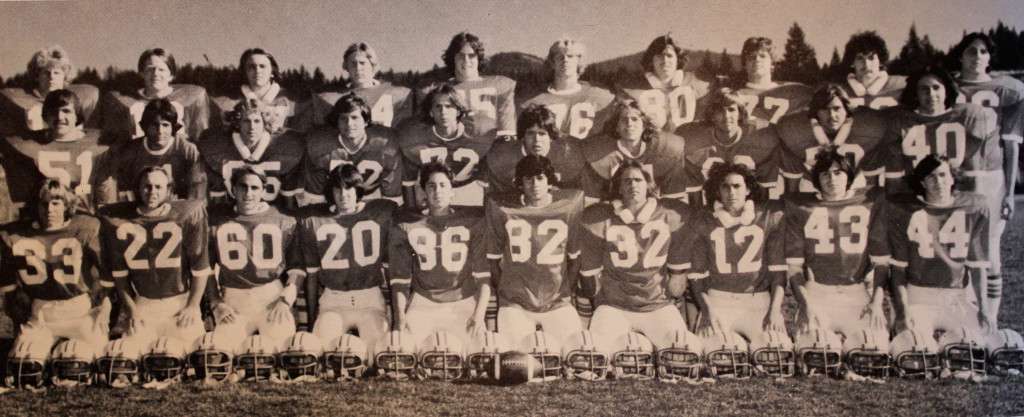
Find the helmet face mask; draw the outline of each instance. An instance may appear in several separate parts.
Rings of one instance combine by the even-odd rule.
[[[793,376],[796,372],[796,355],[793,350],[776,347],[766,347],[754,351],[752,356],[753,362],[757,368],[763,371],[768,375],[778,377],[788,377]]]
[[[36,328],[27,328],[22,325],[22,331],[15,341],[14,345],[8,354],[6,365],[5,382],[8,387],[33,389],[42,387],[45,382],[46,363],[50,356],[53,338],[49,331]]]
[[[133,385],[138,381],[141,364],[139,358],[140,348],[132,337],[111,340],[104,348],[102,355],[96,359],[96,379],[101,385],[118,388]]]
[[[942,355],[943,367],[952,372],[969,372],[973,374],[982,376],[986,375],[986,368],[987,352],[984,346],[980,344],[981,339],[974,330],[963,327],[946,331],[938,340]]]
[[[407,333],[399,331],[392,331],[379,342],[375,361],[379,376],[394,380],[409,380],[415,378],[418,359],[416,355],[416,347],[412,341],[412,337]]]
[[[701,355],[693,351],[677,348],[667,348],[659,351],[657,357],[658,371],[659,379],[670,381],[685,379],[695,380],[699,378],[702,366]]]
[[[842,343],[836,333],[824,329],[816,328],[797,335],[797,351],[802,373],[806,375],[819,374],[837,378],[841,375],[842,363]]]
[[[205,334],[194,342],[190,353],[187,357],[187,367],[186,374],[194,379],[201,380],[223,381],[229,378],[233,371],[233,352],[232,345],[238,345],[237,341],[232,344],[231,340],[241,341],[240,334],[235,338],[223,332],[213,331]]]
[[[6,377],[6,381],[7,386],[15,388],[41,388],[45,380],[44,375],[45,363],[31,358],[9,358],[7,362]]]
[[[153,342],[142,357],[141,362],[142,367],[141,378],[142,382],[177,380],[182,376],[186,360],[185,348],[179,340],[165,337],[160,337]]]
[[[639,333],[630,332],[621,336],[615,341],[612,358],[612,364],[614,372],[616,378],[637,379],[647,380],[656,378],[654,359],[654,348],[649,339]]]
[[[436,379],[448,381],[460,378],[464,370],[463,356],[450,352],[444,352],[432,351],[423,353],[420,359],[421,371],[425,378],[430,379]]]
[[[847,351],[846,358],[846,365],[848,369],[859,375],[872,378],[888,378],[892,365],[892,361],[891,356],[886,352],[877,350],[857,349]]]
[[[894,366],[900,376],[907,377],[933,378],[939,376],[941,369],[942,363],[936,341],[933,337],[918,330],[908,329],[896,335],[890,345]]]
[[[273,377],[277,364],[276,355],[277,349],[273,342],[269,339],[258,335],[253,335],[245,339],[240,349],[240,353],[235,356],[233,360],[233,365],[234,371],[241,381],[262,381],[269,380]]]
[[[494,332],[484,332],[473,341],[475,343],[466,359],[468,373],[471,378],[481,378],[496,379],[498,374],[497,369],[500,363],[500,354],[509,349],[509,343],[501,334]]]
[[[357,337],[349,334],[343,334],[333,342],[328,350],[324,355],[324,363],[326,379],[336,381],[353,381],[362,377],[368,365],[367,361],[368,356],[366,343]]]
[[[93,364],[95,353],[90,345],[77,340],[67,340],[58,344],[51,356],[50,365],[51,373],[50,380],[54,385],[68,387],[92,383]]]
[[[1009,329],[1000,329],[989,336],[988,346],[989,354],[989,363],[994,374],[1001,376],[1024,373],[1024,338],[1016,331]]]
[[[541,365],[542,371],[541,376],[542,381],[550,381],[560,379],[562,371],[562,364],[561,349],[557,340],[543,331],[537,331],[526,336],[520,341],[519,348],[522,351],[534,357]]]
[[[595,351],[573,350],[565,357],[564,366],[567,377],[588,380],[602,380],[606,378],[608,372],[609,364],[608,357],[603,353]]]
[[[323,344],[317,335],[304,331],[295,333],[285,340],[286,349],[277,355],[277,360],[279,368],[279,376],[281,380],[302,381],[317,380],[320,376],[320,357],[323,351]]]
[[[712,377],[725,376],[742,379],[752,377],[753,371],[746,341],[739,335],[735,333],[711,333],[704,342],[705,356],[705,365]]]

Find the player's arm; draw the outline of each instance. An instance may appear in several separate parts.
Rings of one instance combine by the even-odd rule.
[[[186,107],[185,111],[188,122],[186,127],[189,141],[196,143],[202,132],[213,126],[220,126],[220,111],[210,109],[220,109],[213,101],[204,88],[195,86],[198,93],[193,105]]]
[[[315,235],[316,222],[311,219],[301,219],[296,227],[297,233],[294,250],[301,261],[301,265],[304,269],[305,275],[290,274],[289,279],[295,278],[294,283],[296,290],[300,288],[304,289],[304,296],[306,303],[308,322],[311,327],[315,323],[318,311],[319,291],[320,256]]]
[[[1006,191],[1000,213],[990,213],[991,216],[998,215],[1005,219],[1010,219],[1014,211],[1014,191],[1018,173],[1019,152],[1020,145],[1024,138],[1024,99],[1014,104],[1003,108],[1003,117],[1000,128],[1000,136],[1003,147],[1003,172]]]
[[[14,323],[15,327],[20,324],[27,322],[31,314],[31,300],[21,287],[17,269],[11,249],[8,244],[3,244],[0,248],[0,291],[4,296],[4,301],[3,306],[5,311]]]
[[[487,309],[492,293],[490,264],[487,258],[487,246],[476,242],[478,236],[483,236],[485,227],[483,218],[473,230],[469,253],[469,257],[472,276],[477,286],[477,291],[474,310],[470,323],[468,324],[470,336],[475,336],[487,331],[485,318]]]
[[[691,268],[686,274],[689,286],[699,308],[712,328],[720,329],[721,326],[714,314],[709,308],[708,297],[708,292],[710,276],[710,263],[709,256],[713,256],[708,236],[708,230],[698,224],[693,230],[695,231],[692,249],[689,254]],[[705,213],[701,212],[700,217]]]
[[[323,194],[329,171],[323,167],[319,166],[314,156],[310,154],[310,148],[307,147],[303,160],[300,164],[302,173],[301,189],[296,190],[296,205],[301,207],[318,203],[325,201]]]
[[[291,223],[288,230],[283,230],[283,240],[282,245],[285,249],[285,283],[269,314],[268,319],[272,322],[283,322],[292,318],[290,312],[298,296],[298,289],[303,285],[306,274],[303,265],[301,250],[298,246],[297,223]]]
[[[508,238],[504,226],[504,222],[497,206],[494,200],[489,199],[485,204],[485,218],[481,221],[486,222],[485,227],[484,241],[486,245],[486,257],[489,263],[490,277],[491,284],[494,288],[498,288],[502,274],[501,261],[504,255],[504,249],[508,244]]]
[[[191,268],[187,274],[190,278],[188,297],[186,305],[177,315],[177,327],[188,327],[201,322],[200,305],[207,286],[207,282],[212,274],[209,255],[209,230],[205,208],[198,206],[193,217],[186,222],[182,244],[182,252],[188,260],[186,264]]]
[[[690,211],[680,203],[681,219],[679,226],[672,232],[666,260],[666,269],[668,273],[667,288],[669,297],[676,299],[682,297],[686,290],[688,281],[686,272],[691,269],[691,261],[687,255],[692,249],[696,240],[696,236],[690,229],[692,225]]]
[[[112,306],[111,300],[115,292],[115,285],[108,269],[103,261],[101,254],[101,243],[99,227],[99,222],[96,222],[97,228],[89,231],[85,234],[83,243],[83,266],[89,270],[99,281],[99,287],[91,292],[90,296],[93,308],[92,312],[95,318],[94,327],[105,335],[109,333],[109,323]]]
[[[889,287],[891,250],[887,236],[887,207],[883,199],[879,200],[872,208],[868,232],[868,244],[867,249],[872,268],[870,272],[873,276],[872,286],[870,290],[871,296],[869,303],[865,308],[864,314],[868,315],[872,326],[883,328],[887,327],[883,304],[885,296],[885,290]]]
[[[581,253],[579,259],[579,282],[578,291],[580,296],[593,299],[600,290],[600,282],[603,272],[603,259],[605,250],[610,250],[604,242],[604,227],[605,223],[597,214],[597,210],[601,210],[602,206],[592,206],[584,212],[582,221],[581,245]]]
[[[791,287],[800,308],[804,315],[803,319],[808,326],[818,326],[817,313],[808,301],[806,290],[805,259],[805,243],[804,224],[808,219],[798,214],[798,210],[794,208],[788,211],[784,221],[784,250],[786,266],[786,279]]]
[[[404,202],[404,206],[408,208],[416,208],[418,202],[416,196],[416,190],[419,168],[421,167],[414,161],[403,151],[402,166],[402,197]]]
[[[417,256],[409,243],[407,233],[398,225],[394,225],[388,236],[389,273],[387,277],[391,286],[393,327],[395,329],[401,329],[406,322],[405,313],[411,293],[411,285],[413,274],[413,260]]]
[[[188,165],[188,180],[189,184],[186,197],[189,199],[202,201],[206,199],[207,194],[207,186],[208,182],[205,165],[200,156],[195,146],[190,146],[188,152],[188,157],[186,158]]]
[[[993,331],[997,329],[996,324],[996,317],[988,317],[986,313],[989,304],[986,269],[990,267],[988,248],[989,224],[989,216],[988,207],[984,204],[973,218],[974,224],[971,230],[967,259],[965,263],[977,298],[979,313],[978,317],[980,325]]]
[[[784,245],[772,244],[767,244],[764,250],[771,284],[770,289],[771,300],[768,313],[763,322],[764,329],[785,332],[785,320],[782,313],[782,305],[785,293],[787,266],[784,256]],[[782,211],[779,210],[772,214],[775,224],[772,231],[768,235],[765,242],[780,242],[784,240],[782,229]]]
[[[514,94],[516,82],[508,79],[510,85],[506,92],[499,94],[496,99],[497,105],[498,132],[496,132],[497,137],[508,136],[516,136],[516,121],[515,98]]]
[[[885,226],[890,250],[889,257],[889,280],[888,287],[894,297],[893,301],[896,306],[895,310],[903,313],[903,317],[896,318],[903,323],[897,323],[904,328],[908,328],[912,325],[914,320],[907,308],[907,269],[912,248],[908,234],[907,223],[896,215],[895,210],[890,210],[894,213],[887,213]]]

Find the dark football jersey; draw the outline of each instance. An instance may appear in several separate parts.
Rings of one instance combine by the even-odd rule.
[[[477,207],[452,207],[452,212],[444,216],[430,216],[418,211],[407,210],[397,213],[389,238],[389,275],[392,291],[404,292],[408,296],[411,292],[437,303],[453,302],[477,295],[480,283],[489,282],[490,274],[484,235],[483,209]]]
[[[31,132],[28,136],[9,136],[2,143],[3,164],[8,176],[8,187],[12,201],[16,208],[22,209],[27,205],[32,205],[37,200],[40,188],[46,178],[55,178],[71,188],[81,200],[84,209],[92,210],[96,186],[106,159],[107,146],[100,144],[100,131],[85,129],[81,138],[73,141],[54,141],[47,138],[48,131]]]
[[[209,236],[206,210],[202,201],[190,200],[179,200],[167,203],[167,208],[152,216],[143,216],[137,210],[138,205],[134,203],[120,203],[105,207],[101,212],[104,221],[101,232],[104,240],[103,250],[113,278],[127,280],[139,296],[152,299],[161,299],[183,294],[189,291],[190,277],[211,274],[208,252],[208,240]]]
[[[273,83],[265,95],[261,97],[256,95],[247,85],[243,85],[231,95],[214,97],[211,99],[216,105],[220,120],[227,120],[227,114],[233,111],[235,106],[242,98],[258,100],[273,114],[272,120],[267,120],[268,130],[275,132],[283,128],[305,131],[309,127],[301,123],[301,115],[307,113],[306,108],[312,105],[310,94],[306,92],[281,88],[279,84]]]
[[[108,140],[115,143],[129,140],[144,135],[140,122],[145,107],[154,97],[144,97],[140,91],[124,94],[115,91],[107,94],[101,103],[96,116],[89,125],[102,129]],[[165,97],[175,108],[183,128],[179,131],[179,135],[196,143],[202,132],[208,128],[219,124],[217,107],[208,96],[204,88],[193,85],[171,85],[172,91]]]
[[[760,203],[754,207],[748,199],[747,220],[743,214],[735,222],[727,213],[706,209],[695,215],[693,232],[696,236],[691,254],[691,271],[706,282],[706,288],[733,293],[752,293],[769,291],[773,285],[784,284],[787,267],[783,256],[782,205],[779,201]],[[719,217],[728,218],[727,226]]]
[[[531,105],[543,105],[555,114],[557,126],[561,135],[566,138],[570,137],[581,140],[587,138],[591,133],[600,131],[609,117],[609,105],[614,99],[612,93],[606,90],[581,81],[579,88],[565,91],[557,91],[550,88],[523,101],[519,107],[519,111]]]
[[[268,206],[266,210],[255,214],[241,215],[234,211],[233,207],[211,215],[210,222],[210,263],[219,266],[219,283],[223,288],[251,289],[278,280],[282,280],[287,270],[302,270],[300,249],[295,240],[297,236],[295,218],[282,214],[274,207]]]
[[[316,128],[307,135],[303,173],[302,192],[319,199],[323,198],[328,175],[332,169],[341,164],[354,164],[363,175],[363,186],[366,195],[372,196],[397,197],[401,196],[401,156],[398,145],[397,133],[392,129],[381,126],[372,126],[366,129],[367,138],[360,149],[348,149],[341,141],[338,130],[332,127],[324,127]]]
[[[24,135],[29,132],[46,130],[48,126],[42,117],[42,109],[45,98],[36,89],[12,88],[0,89],[0,135]],[[78,120],[79,124],[91,127],[88,123],[97,105],[99,95],[99,91],[96,87],[86,84],[67,85],[66,89],[72,91],[79,100],[84,120]]]
[[[926,203],[916,196],[907,194],[891,196],[886,213],[886,229],[891,252],[890,265],[905,270],[905,282],[893,281],[897,285],[909,284],[917,286],[940,288],[965,288],[968,283],[967,268],[974,267],[988,268],[989,262],[988,253],[989,213],[985,198],[979,194],[967,192],[954,192],[954,202],[950,206],[940,207]]]
[[[489,151],[483,161],[480,175],[480,181],[487,184],[489,193],[508,193],[516,191],[514,187],[514,178],[515,168],[518,163],[527,153],[521,140],[497,141]],[[586,167],[586,163],[579,143],[571,138],[562,138],[552,141],[546,157],[551,161],[556,177],[552,183],[561,189],[579,189],[582,174]]]
[[[962,94],[958,99],[985,107],[993,112],[1000,128],[1000,133],[1002,140],[1020,143],[1024,134],[1024,82],[1009,76],[994,76],[991,80],[978,82],[959,79],[958,81]]]
[[[643,111],[653,122],[656,126],[667,132],[672,132],[682,125],[701,119],[703,114],[703,104],[702,100],[708,91],[708,83],[697,79],[693,73],[678,70],[667,85],[663,83],[650,73],[645,74],[645,80],[625,83],[617,86],[618,96],[630,98],[638,101]]]
[[[506,77],[494,75],[495,76],[484,76],[476,80],[460,82],[450,79],[444,82],[453,86],[457,92],[466,102],[474,119],[465,121],[468,127],[475,132],[487,132],[497,129],[496,136],[516,135],[515,87],[517,82]],[[441,83],[435,83],[427,88],[419,90],[417,94],[417,103],[422,103],[431,89]]]
[[[456,196],[460,193],[459,189],[471,185],[476,181],[481,160],[487,154],[495,140],[494,134],[474,135],[469,128],[465,128],[455,139],[444,139],[437,135],[432,125],[420,123],[410,126],[401,133],[399,145],[403,156],[403,167],[402,184],[406,187],[415,187],[418,183],[419,172],[423,165],[432,161],[443,161],[454,173],[452,184],[456,189]],[[481,192],[477,189],[471,192]],[[482,194],[478,200],[482,201]]]
[[[113,287],[113,282],[109,280],[100,258],[99,222],[94,216],[76,215],[62,228],[55,230],[41,230],[38,223],[27,221],[13,224],[0,234],[3,243],[0,282],[0,292],[6,293],[20,286],[30,298],[42,300],[67,300],[89,292],[98,283],[104,287]]]
[[[492,260],[500,260],[501,276],[493,277],[500,306],[515,305],[532,312],[546,312],[566,305],[577,284],[577,268],[570,268],[570,259],[576,259],[579,254],[578,242],[581,224],[579,220],[583,210],[583,193],[578,190],[553,190],[551,203],[543,207],[527,207],[518,197],[504,196],[500,199],[489,198],[486,207],[487,228],[487,257]]]
[[[742,128],[740,140],[728,145],[723,145],[717,137],[716,129],[707,123],[701,122],[686,125],[677,131],[678,135],[684,138],[686,145],[685,181],[689,204],[700,205],[706,204],[706,199],[703,195],[703,185],[707,179],[710,169],[715,165],[726,161],[744,165],[752,170],[760,183],[768,192],[769,197],[776,200],[781,195],[777,153],[779,139],[767,132],[771,129],[762,129],[768,123],[756,119]]]
[[[206,176],[208,180],[209,196],[211,202],[225,202],[229,197],[231,173],[236,169],[249,165],[262,170],[267,176],[266,193],[265,200],[280,206],[285,200],[294,198],[300,186],[301,178],[301,165],[304,149],[303,138],[299,132],[285,129],[270,136],[268,141],[259,145],[252,151],[234,134],[230,134],[220,129],[209,129],[203,136],[198,147],[204,162]]]
[[[326,124],[324,119],[330,112],[339,98],[350,93],[354,93],[365,101],[370,108],[372,122],[385,127],[397,127],[402,122],[414,116],[412,92],[407,88],[393,85],[387,82],[379,82],[376,86],[361,88],[354,88],[350,85],[340,91],[332,92],[324,92],[316,95],[310,113],[306,116],[309,120],[309,126],[318,126]],[[333,121],[329,126],[336,126],[337,122]]]
[[[194,144],[176,136],[165,150],[153,152],[148,146],[145,138],[124,142],[108,153],[108,162],[100,176],[97,191],[97,203],[104,204],[136,200],[136,186],[140,172],[150,166],[162,166],[173,178],[175,188],[173,192],[175,199],[198,199],[205,198],[207,181],[198,150]]]
[[[589,167],[584,171],[581,186],[588,198],[603,198],[611,178],[620,165],[627,160],[635,160],[643,164],[645,169],[651,174],[663,197],[680,199],[685,197],[686,190],[684,140],[672,133],[661,132],[649,143],[643,143],[640,155],[633,155],[627,150],[619,146],[617,139],[606,136],[595,136],[580,144]]]
[[[340,291],[362,290],[377,287],[384,283],[381,269],[387,261],[387,241],[393,213],[398,204],[390,200],[380,199],[367,202],[356,212],[351,214],[334,214],[326,204],[308,206],[299,223],[299,243],[301,247],[303,264],[310,275],[314,274],[320,285],[331,290]]]
[[[607,305],[628,311],[647,312],[656,310],[672,303],[666,291],[667,272],[678,274],[690,269],[688,258],[688,242],[693,235],[687,232],[691,211],[683,202],[670,199],[650,199],[636,214],[632,213],[619,202],[594,204],[583,211],[582,221],[580,270],[584,277],[599,276],[599,290],[595,298],[596,306]]]
[[[846,81],[839,84],[848,94],[852,109],[862,106],[878,110],[897,106],[902,92],[906,85],[906,76],[890,75],[883,70],[877,79],[866,86],[857,80],[853,73],[848,74]]]
[[[812,92],[811,88],[803,84],[786,82],[778,82],[774,88],[763,89],[749,84],[737,89],[737,93],[744,102],[750,116],[773,124],[778,122],[783,116],[797,113],[805,114],[808,108]]]

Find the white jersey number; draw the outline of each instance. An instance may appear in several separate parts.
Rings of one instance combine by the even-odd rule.
[[[561,130],[568,133],[571,136],[577,139],[583,139],[587,137],[593,126],[596,115],[596,109],[593,103],[587,102],[579,102],[568,108],[566,103],[550,104],[546,106],[555,114],[557,126],[561,126]]]
[[[379,224],[368,219],[355,224],[350,231],[337,223],[325,224],[319,227],[316,232],[317,241],[331,241],[321,260],[321,264],[324,269],[348,269],[350,264],[348,259],[338,259],[338,255],[349,237],[349,232],[351,232],[353,259],[358,266],[364,266],[376,263],[380,256],[380,248],[381,236]],[[366,245],[367,240],[371,243],[368,250]]]
[[[437,234],[428,228],[423,227],[414,229],[409,232],[408,238],[411,245],[417,254],[421,270],[431,270],[437,265],[439,257],[442,266],[449,272],[458,272],[462,270],[467,260],[468,246],[470,239],[470,230],[463,226],[458,226],[445,229],[440,235],[440,242]]]
[[[274,269],[281,265],[283,261],[282,231],[276,224],[260,224],[253,228],[251,239],[251,258],[255,269]],[[218,228],[216,237],[220,264],[231,270],[243,270],[247,263],[248,251],[244,242],[250,239],[248,231],[239,223],[229,222]],[[268,242],[270,251],[269,257],[266,250]]]
[[[24,285],[39,285],[45,282],[48,275],[47,266],[44,260],[47,258],[47,252],[43,243],[34,239],[20,239],[13,245],[12,250],[14,256],[24,257],[27,268],[20,269],[18,273]],[[50,248],[50,255],[61,257],[61,266],[54,269],[52,276],[58,284],[73,284],[79,282],[81,274],[81,268],[83,252],[80,241],[73,238],[63,238],[56,241]]]
[[[266,191],[264,198],[265,201],[275,201],[280,191],[281,183],[279,178],[275,174],[281,169],[281,165],[280,161],[267,161],[252,166],[267,173],[267,180],[264,187]],[[246,165],[243,161],[237,160],[227,161],[223,166],[221,175],[224,179],[226,189],[229,194],[233,196],[232,186],[230,182],[233,171]]]
[[[870,212],[865,206],[856,205],[844,207],[838,214],[838,228],[843,224],[849,224],[850,236],[839,236],[839,249],[848,254],[860,254],[865,250],[867,243],[867,237]],[[834,254],[836,246],[833,241],[837,232],[830,224],[828,209],[824,207],[816,207],[811,213],[804,227],[804,234],[807,238],[819,241],[814,246],[814,254]]]
[[[182,267],[180,255],[174,258],[175,249],[180,246],[182,239],[182,230],[175,222],[161,222],[154,227],[152,238],[157,240],[166,238],[164,245],[153,260],[155,268],[178,268]],[[150,260],[145,258],[141,259],[135,259],[146,244],[147,232],[143,226],[135,223],[124,223],[117,228],[117,238],[122,241],[130,238],[131,240],[123,255],[129,269],[138,270],[150,269]]]
[[[735,266],[728,262],[728,245],[725,228],[720,227],[715,229],[710,236],[713,242],[717,269],[723,274],[756,272],[761,269],[762,264],[761,260],[755,260],[761,252],[764,241],[764,230],[755,225],[739,226],[733,235],[734,244],[741,247],[745,245],[746,249]]]
[[[942,123],[935,130],[933,139],[928,137],[926,126],[922,124],[913,126],[905,133],[902,143],[903,154],[912,158],[914,167],[926,156],[933,153],[946,156],[952,166],[959,167],[962,163],[965,156],[966,144],[966,134],[965,127],[959,123]]]
[[[458,148],[452,154],[452,162],[463,162],[464,166],[454,175],[454,181],[462,183],[470,180],[480,158],[474,150],[466,148]],[[440,147],[422,149],[420,152],[421,163],[425,164],[433,161],[446,162],[448,155],[448,149]]]
[[[67,163],[71,162],[71,155],[69,152],[57,151],[40,151],[38,154],[37,166],[39,170],[44,176],[57,179],[63,184],[67,186],[72,186],[72,176],[68,169],[60,166],[60,163]],[[77,165],[79,172],[79,184],[73,189],[77,195],[89,195],[91,192],[90,180],[93,167],[93,153],[89,151],[80,153],[75,159],[74,165]]]
[[[627,226],[619,225],[608,226],[606,234],[607,241],[616,245],[616,251],[610,254],[612,263],[615,267],[627,269],[633,267],[639,259],[641,248],[634,230]],[[647,222],[641,227],[639,234],[641,239],[653,239],[644,252],[642,264],[644,269],[664,266],[667,259],[667,252],[666,247],[670,238],[669,226],[661,220]]]
[[[907,229],[908,238],[918,246],[918,256],[929,259],[936,257],[935,245],[951,245],[948,252],[948,257],[956,259],[965,259],[968,254],[968,244],[971,237],[966,225],[966,213],[962,210],[954,210],[939,229],[937,239],[929,227],[929,214],[924,210],[918,210],[912,216]]]
[[[510,252],[512,262],[530,262],[532,251],[532,238],[534,233],[538,236],[551,236],[546,243],[538,252],[536,260],[537,265],[556,265],[565,261],[565,245],[568,235],[568,227],[564,221],[555,219],[544,220],[538,225],[535,232],[531,226],[526,220],[518,219],[513,219],[506,222],[505,226],[509,237]]]

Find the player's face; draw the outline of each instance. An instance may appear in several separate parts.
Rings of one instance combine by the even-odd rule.
[[[556,77],[571,78],[575,77],[579,74],[578,70],[582,60],[582,53],[576,48],[569,48],[559,54],[555,55],[554,60],[554,65]]]
[[[232,187],[232,192],[236,200],[236,209],[239,214],[251,214],[256,212],[265,195],[265,189],[263,183],[257,175],[248,174],[236,182]]]
[[[731,104],[727,106],[719,109],[713,114],[713,120],[717,129],[730,135],[732,135],[739,131],[740,125],[740,110],[738,104]]]
[[[666,78],[672,75],[678,68],[678,57],[674,50],[671,46],[667,46],[665,50],[653,57],[653,67],[655,75],[660,78]]]
[[[455,56],[455,73],[457,79],[476,78],[478,75],[479,57],[471,44],[465,43],[460,50]]]
[[[819,181],[821,188],[821,193],[825,200],[835,200],[841,198],[846,192],[849,179],[846,173],[842,170],[838,164],[833,164],[827,171],[823,172],[819,175]]]
[[[48,68],[40,69],[40,70],[37,76],[37,86],[40,91],[48,92],[64,88],[66,85],[66,75],[64,69],[57,65],[52,65]]]
[[[745,203],[750,192],[742,176],[738,174],[728,174],[719,187],[719,194],[720,200],[725,208],[729,211],[733,211],[740,210]]]
[[[239,125],[240,135],[244,141],[249,142],[257,140],[262,136],[261,133],[266,130],[266,127],[263,115],[258,112],[249,112],[241,118]]]
[[[549,194],[550,186],[548,179],[543,173],[533,176],[522,177],[523,191],[523,195],[527,201],[539,201],[544,199]]]
[[[945,102],[946,94],[945,87],[939,79],[932,75],[925,75],[919,82],[916,90],[919,102],[919,110],[925,113],[932,113],[945,110]]]
[[[817,120],[824,129],[830,133],[835,133],[845,121],[848,115],[846,110],[839,98],[834,98],[830,103],[823,108],[817,111]]]
[[[960,70],[964,73],[975,74],[985,74],[988,68],[991,58],[991,54],[984,42],[980,39],[976,39],[966,48],[960,58],[962,66]]]
[[[878,55],[874,52],[869,52],[865,53],[857,53],[854,58],[853,67],[855,76],[861,79],[869,79],[874,77],[881,72],[881,63]]]
[[[432,209],[443,209],[450,206],[453,195],[453,188],[450,179],[443,173],[432,173],[426,183],[426,187],[424,191],[427,197],[427,202]]]
[[[617,130],[620,138],[631,141],[640,141],[644,130],[643,116],[639,110],[630,108],[623,112],[618,119]]]
[[[453,130],[458,126],[458,116],[459,112],[457,108],[448,97],[438,95],[431,109],[431,115],[435,123],[435,126]]]
[[[355,212],[358,205],[358,196],[356,187],[346,188],[342,186],[333,189],[334,197],[337,211],[343,213],[350,213]]]
[[[163,119],[158,119],[157,123],[150,123],[146,125],[144,130],[145,132],[147,142],[152,149],[162,149],[169,145],[173,139],[173,123]]]
[[[146,174],[145,178],[140,182],[139,189],[140,201],[142,205],[150,209],[155,209],[160,207],[167,199],[169,195],[169,179],[164,172],[154,171]]]
[[[746,71],[749,76],[757,75],[758,76],[767,76],[771,74],[772,60],[771,54],[766,50],[763,49],[749,53],[746,57]]]
[[[525,135],[523,139],[525,148],[527,152],[533,155],[543,156],[547,156],[551,145],[551,138],[547,130],[539,126],[533,126],[525,130]]]
[[[619,192],[624,202],[640,202],[646,200],[648,193],[648,185],[643,175],[642,171],[636,168],[629,168],[622,174],[619,185]]]
[[[249,87],[264,87],[270,84],[273,79],[273,70],[271,61],[266,55],[258,54],[250,55],[250,57],[246,63],[245,71]]]
[[[340,133],[345,139],[356,140],[363,138],[365,134],[366,123],[360,111],[356,110],[351,112],[339,115],[338,122],[338,128]]]
[[[173,77],[167,64],[160,56],[151,56],[141,74],[144,80],[145,86],[149,89],[160,91],[168,88]]]
[[[55,116],[51,115],[46,121],[50,125],[53,132],[60,136],[70,133],[75,127],[77,123],[77,118],[73,104],[68,104],[59,108]]]
[[[376,74],[376,71],[373,65],[365,53],[361,52],[353,53],[344,63],[344,68],[352,80],[358,83],[364,83],[371,82]]]
[[[925,177],[922,183],[925,190],[925,195],[927,200],[932,201],[938,200],[950,195],[955,181],[948,163],[944,161],[940,166],[935,169],[932,173]]]
[[[48,230],[64,224],[67,207],[64,201],[58,198],[52,198],[52,199],[39,202],[39,216],[41,229]]]

